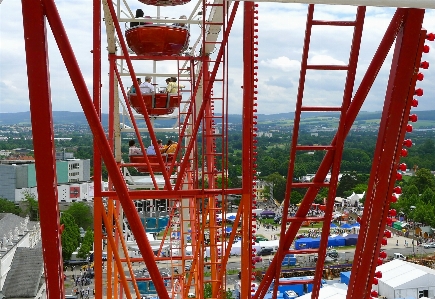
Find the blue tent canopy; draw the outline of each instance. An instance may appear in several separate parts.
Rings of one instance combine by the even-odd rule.
[[[360,224],[357,222],[352,225],[354,227],[360,227]]]
[[[345,245],[348,246],[356,245],[357,244],[358,236],[359,235],[354,234],[350,234],[345,237]]]
[[[337,226],[335,223],[331,223],[330,226],[332,228],[336,228]]]
[[[310,238],[302,238],[295,241],[295,249],[302,249],[313,248],[312,245],[312,239]]]
[[[343,246],[347,245],[345,243],[345,238],[341,236],[337,236],[333,238],[335,241],[335,246]]]
[[[346,229],[352,228],[352,226],[350,224],[346,223],[342,225],[341,224],[341,228]]]
[[[226,227],[226,232],[228,233],[232,232],[232,228],[230,227]]]

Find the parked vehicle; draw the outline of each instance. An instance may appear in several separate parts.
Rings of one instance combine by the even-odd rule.
[[[406,258],[403,254],[399,253],[394,253],[393,255],[393,259],[406,260]]]
[[[253,259],[254,262],[259,263],[257,262],[262,262],[262,257],[260,256],[254,256]]]
[[[270,241],[268,239],[262,236],[256,236],[256,241],[257,243],[261,241]]]
[[[329,249],[331,250],[327,250],[326,255],[334,259],[338,259],[339,258],[339,254],[338,254],[337,250],[333,249]]]
[[[423,247],[427,249],[430,248],[435,248],[435,242],[431,242],[423,244]]]
[[[273,254],[273,248],[262,248],[258,251],[257,256],[264,256]]]

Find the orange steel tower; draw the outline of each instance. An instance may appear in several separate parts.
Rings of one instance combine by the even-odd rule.
[[[93,0],[93,92],[89,92],[69,42],[54,0],[22,0],[28,79],[41,223],[48,299],[64,298],[63,273],[58,205],[55,169],[55,151],[49,80],[46,31],[49,24],[94,136],[94,230],[95,298],[141,298],[140,284],[152,285],[158,298],[204,298],[204,288],[211,288],[211,298],[226,298],[226,267],[236,235],[241,237],[241,273],[240,298],[262,298],[272,289],[272,298],[277,298],[278,285],[293,283],[280,281],[280,264],[287,254],[318,253],[319,258],[325,255],[344,141],[391,47],[395,43],[391,68],[369,184],[347,298],[370,298],[379,254],[390,203],[400,191],[395,183],[406,132],[412,131],[408,122],[417,120],[410,110],[417,102],[412,98],[423,93],[416,86],[420,68],[428,68],[428,63],[421,60],[423,52],[428,50],[424,40],[429,36],[422,27],[425,8],[433,7],[432,1],[401,1],[417,8],[398,8],[359,86],[354,88],[355,77],[365,16],[365,6],[355,7],[355,18],[347,21],[314,19],[315,4],[309,4],[291,146],[279,249],[258,287],[253,289],[255,214],[257,173],[256,169],[258,36],[258,5],[253,2],[210,1],[204,0],[194,9],[201,12],[199,21],[190,16],[171,25],[161,17],[138,21],[129,9],[131,18],[121,18],[120,1],[115,4],[113,0]],[[242,188],[228,188],[228,39],[237,12],[243,11],[243,81]],[[312,28],[316,26],[345,26],[353,28],[353,36],[347,65],[313,65],[308,62]],[[305,81],[308,72],[346,71],[342,101],[335,106],[325,107],[309,105],[304,101]],[[339,129],[329,145],[316,146],[299,144],[298,139],[301,114],[326,111],[339,113]],[[155,200],[164,200],[168,215],[168,222],[159,240],[151,240],[137,207],[139,202],[155,211]],[[324,158],[312,182],[298,184],[292,180],[298,151],[322,151]],[[137,74],[158,77],[172,77],[186,89],[163,93],[146,93],[127,91],[123,82],[132,83],[136,91],[141,89],[137,81]],[[290,247],[303,221],[325,221],[319,249],[295,249]],[[101,14],[106,24],[109,68],[109,99],[101,99]],[[158,148],[157,132],[173,133],[177,143],[169,150],[149,155],[141,137],[147,133],[154,148]],[[121,156],[121,135],[127,131],[139,141],[141,154],[130,156],[127,162]],[[325,216],[321,218],[307,217],[308,212],[320,188],[328,188]],[[163,61],[174,65],[174,73],[144,72],[138,64],[142,62],[159,63]],[[295,216],[287,215],[293,188],[305,188],[307,192]],[[325,259],[318,258],[315,277],[304,282],[314,284],[312,298],[319,298]],[[225,222],[229,195],[241,195],[241,201],[232,224]],[[203,31],[192,49],[187,49],[189,33],[185,25],[198,21]],[[383,1],[309,1],[321,4],[384,5]],[[109,102],[109,130],[105,133],[101,120],[101,100]],[[148,177],[149,183],[128,182],[128,172],[134,168]],[[145,4],[160,6],[184,5],[188,1],[144,0]],[[154,120],[162,117],[174,119],[175,125],[167,129],[155,128]],[[145,263],[147,275],[138,275],[134,267],[136,262]],[[108,189],[104,190],[101,184],[103,168],[107,170],[109,177]],[[141,255],[130,257],[129,244],[133,239]],[[107,250],[107,271],[103,274],[102,250]],[[119,114],[133,125],[127,130]],[[121,25],[129,22],[131,27],[124,31]],[[329,171],[332,175],[328,183],[324,180]],[[161,272],[161,263],[169,270]],[[232,233],[225,233],[229,225]]]

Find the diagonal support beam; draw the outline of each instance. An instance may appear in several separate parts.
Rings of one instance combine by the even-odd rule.
[[[426,34],[425,30],[421,35],[421,29],[425,11],[418,9],[409,9],[402,28],[397,38],[387,90],[373,162],[366,198],[359,236],[347,295],[347,299],[356,298],[369,298],[382,240],[392,194],[395,183],[398,164],[411,108],[411,102],[415,93],[416,77],[420,64]]]
[[[47,298],[51,299],[58,298],[64,298],[65,292],[63,281],[63,269],[58,202],[55,154],[55,147],[49,78],[48,48],[46,34],[45,18],[42,5],[40,0],[22,0],[22,7],[24,34],[26,57],[31,118],[35,160],[35,164],[42,243],[45,278],[47,289]]]

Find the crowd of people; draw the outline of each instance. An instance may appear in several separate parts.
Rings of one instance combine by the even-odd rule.
[[[86,272],[82,273],[80,270],[80,275],[75,276],[73,273],[72,278],[75,284],[75,286],[71,292],[77,296],[77,298],[84,299],[88,299],[91,294],[91,290],[89,286],[91,284],[91,280],[90,275]],[[92,289],[92,293],[93,295],[95,291],[96,290]]]
[[[167,141],[166,145],[163,146],[162,140],[158,139],[160,140],[157,140],[158,150],[161,154],[171,154],[175,153],[178,144],[170,139]],[[137,147],[136,144],[135,140],[130,140],[129,143],[129,155],[142,155],[142,151],[141,148]],[[151,142],[151,145],[146,148],[146,154],[149,155],[156,155],[156,150],[153,144]]]

